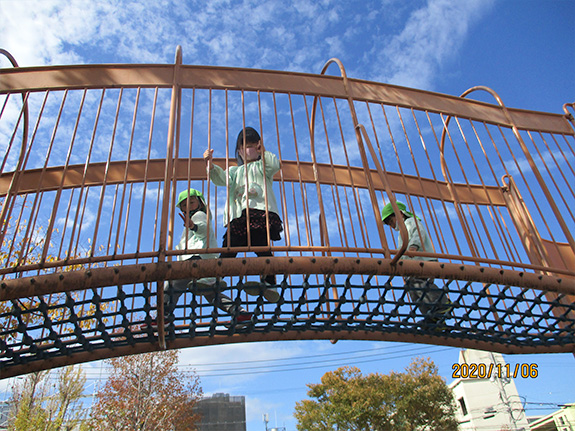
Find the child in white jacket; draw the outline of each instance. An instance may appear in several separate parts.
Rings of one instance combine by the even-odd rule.
[[[268,246],[268,228],[270,240],[279,240],[283,228],[276,199],[273,190],[273,177],[280,169],[280,162],[274,154],[265,150],[259,133],[251,127],[246,127],[239,132],[236,143],[236,154],[237,166],[232,166],[225,170],[212,162],[213,154],[213,149],[205,151],[204,158],[208,167],[211,181],[217,186],[228,186],[228,205],[224,212],[224,224],[227,228],[223,241],[222,247],[245,247],[249,245],[254,246]],[[279,301],[279,295],[275,286],[276,282],[275,274],[262,277],[263,296],[270,302],[275,302]],[[236,257],[238,252],[231,251],[220,255],[221,258]],[[272,251],[266,252],[256,252],[257,256],[273,256]],[[250,294],[259,294],[257,289],[245,289]]]
[[[413,277],[404,277],[405,287],[414,303],[418,303],[418,307],[425,316],[425,323],[436,324],[446,319],[449,315],[452,309],[452,304],[445,292],[435,285],[433,278],[424,279],[411,276]],[[407,251],[411,251],[434,252],[434,248],[428,234],[423,225],[413,213],[409,212],[404,203],[396,202],[406,227],[408,235]],[[389,203],[382,209],[382,221],[395,230],[399,231],[399,226],[391,203]],[[401,259],[410,259],[430,261],[437,261],[435,257],[419,256],[410,257],[404,255]],[[398,248],[402,248],[403,242],[401,235],[398,235]]]
[[[217,254],[207,253],[197,253],[197,250],[204,249],[208,247],[216,247],[216,240],[211,220],[208,228],[209,213],[202,193],[194,189],[190,189],[180,192],[176,206],[181,210],[180,216],[185,224],[179,244],[175,248],[179,250],[185,250],[189,253],[177,255],[177,260],[212,259],[217,258]],[[185,279],[166,281],[164,287],[164,313],[167,317],[173,312],[179,298],[185,291],[189,290],[204,296],[209,302],[227,313],[233,315],[237,312],[236,319],[238,323],[247,322],[253,315],[241,308],[237,310],[235,305],[231,299],[222,293],[216,294],[216,288],[222,289],[226,287],[225,282],[220,280],[218,285],[215,277],[207,277],[196,280]]]

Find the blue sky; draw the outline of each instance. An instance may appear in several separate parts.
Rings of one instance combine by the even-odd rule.
[[[335,56],[342,61],[350,77],[406,86],[458,96],[472,86],[483,85],[493,88],[509,107],[562,113],[562,105],[575,100],[575,2],[568,0],[418,0],[344,1],[331,0],[307,1],[237,1],[227,0],[193,1],[145,0],[136,2],[113,0],[0,0],[0,46],[13,54],[22,66],[95,63],[173,63],[176,45],[182,45],[185,64],[228,66],[319,73],[327,60]],[[336,344],[317,341],[244,344],[184,350],[181,354],[182,364],[197,367],[205,393],[224,392],[247,397],[248,431],[263,430],[262,413],[270,414],[270,424],[296,430],[292,415],[295,402],[306,397],[306,384],[318,382],[322,374],[343,365],[357,365],[364,373],[402,370],[415,355],[429,357],[435,361],[443,377],[450,383],[452,364],[458,360],[458,349],[438,346],[341,341]],[[550,413],[551,406],[536,411],[537,403],[561,404],[575,401],[575,357],[570,354],[505,356],[508,363],[538,363],[538,379],[516,379],[518,392],[527,401],[528,415]],[[91,379],[99,374],[99,367],[95,366],[88,371]],[[8,67],[7,61],[0,58],[0,67]]]

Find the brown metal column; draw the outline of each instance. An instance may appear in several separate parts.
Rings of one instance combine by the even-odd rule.
[[[182,61],[182,49],[179,45],[176,50],[176,56],[173,75],[173,81],[168,132],[166,158],[164,178],[163,198],[160,225],[160,232],[158,256],[158,262],[164,262],[166,259],[166,250],[168,245],[171,245],[171,239],[170,230],[174,227],[170,222],[170,228],[168,228],[169,219],[170,193],[174,179],[174,146],[175,140],[179,140],[176,131],[180,120],[181,110],[181,86],[179,82],[179,72]],[[164,321],[164,296],[163,281],[157,281],[157,318],[159,342],[162,349],[166,349]]]

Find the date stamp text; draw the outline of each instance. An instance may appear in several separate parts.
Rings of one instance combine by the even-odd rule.
[[[512,364],[503,364],[465,363],[461,364],[457,363],[452,365],[452,378],[471,379],[509,378],[538,378],[538,365],[534,363],[527,363],[511,365]]]

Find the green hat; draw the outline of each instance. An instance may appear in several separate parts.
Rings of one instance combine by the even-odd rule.
[[[189,197],[192,196],[197,196],[204,205],[205,205],[203,194],[199,191],[195,189],[191,188],[189,190],[185,190],[179,193],[178,200],[176,206],[178,206],[179,207],[181,203]]]
[[[394,210],[392,205],[393,204],[389,203],[382,208],[382,221],[385,221],[390,216],[394,214]],[[406,205],[401,202],[397,201],[396,203],[400,211],[409,217],[414,217],[414,214],[408,211],[407,210]]]

